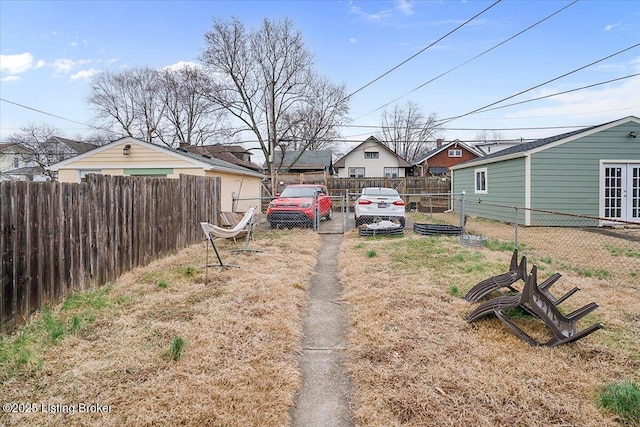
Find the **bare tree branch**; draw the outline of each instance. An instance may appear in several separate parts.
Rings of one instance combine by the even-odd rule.
[[[378,139],[390,149],[405,159],[410,162],[416,158],[422,153],[428,149],[430,143],[443,128],[437,125],[437,115],[433,112],[427,117],[422,113],[419,106],[415,103],[411,101],[407,101],[404,106],[395,105],[391,111],[384,110],[382,114],[382,130],[379,135]]]

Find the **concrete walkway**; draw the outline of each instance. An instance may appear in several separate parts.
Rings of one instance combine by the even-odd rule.
[[[348,324],[345,311],[341,302],[342,290],[338,275],[338,255],[342,238],[341,234],[321,235],[322,242],[315,271],[308,290],[309,300],[303,325],[303,352],[299,360],[302,373],[302,385],[296,397],[295,405],[292,411],[292,426],[297,427],[329,426],[334,427],[342,427],[353,426],[350,396],[350,382],[343,364],[347,344],[346,333]]]

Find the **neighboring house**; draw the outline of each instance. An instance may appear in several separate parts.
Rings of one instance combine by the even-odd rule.
[[[524,139],[519,139],[515,140],[504,140],[490,141],[478,142],[472,145],[477,149],[480,150],[484,155],[493,154],[499,151],[516,146],[520,145],[524,143]]]
[[[251,155],[250,151],[239,145],[232,145],[215,144],[211,145],[195,146],[191,145],[181,146],[181,148],[191,153],[192,153],[218,159],[259,172],[264,171],[261,166],[251,162]]]
[[[178,178],[180,174],[217,177],[221,177],[221,211],[232,211],[234,196],[244,199],[255,199],[259,209],[259,199],[263,174],[222,160],[187,152],[183,149],[175,149],[153,144],[131,137],[125,137],[85,153],[52,165],[48,169],[58,172],[58,179],[62,182],[81,182],[86,175],[93,174]]]
[[[333,174],[332,169],[332,150],[295,150],[287,151],[275,150],[274,157],[274,164],[279,173],[299,173],[322,172],[327,171],[330,175]]]
[[[25,155],[29,152],[19,144],[15,143],[7,143],[5,144],[0,144],[0,181],[11,180],[27,180],[24,176],[24,169],[33,166],[33,162],[30,163],[25,161]]]
[[[570,224],[563,220],[563,226],[582,226],[611,225],[620,220],[640,223],[640,118],[631,116],[619,120],[523,144],[452,167],[453,193],[465,191],[467,200],[522,207],[518,221],[526,225],[559,225],[551,223],[550,216],[534,215],[527,209],[537,209],[603,218],[599,221],[574,216]],[[467,203],[467,210],[470,215],[492,218],[492,214],[482,209],[483,203]]]
[[[0,180],[41,181],[47,181],[51,179],[50,173],[46,173],[46,167],[50,165],[96,148],[93,144],[81,142],[59,137],[52,137],[46,141],[41,143],[17,143],[5,144],[9,147],[0,148]],[[12,166],[7,169],[4,168],[9,165]]]
[[[449,175],[451,167],[482,156],[484,154],[475,148],[457,140],[452,141],[444,144],[442,139],[437,139],[436,148],[420,155],[413,163],[414,169],[413,175],[423,177],[428,176]]]
[[[391,150],[374,137],[371,136],[337,161],[334,165],[339,178],[366,178],[373,177],[377,178],[381,177],[392,178],[408,176],[412,165]]]

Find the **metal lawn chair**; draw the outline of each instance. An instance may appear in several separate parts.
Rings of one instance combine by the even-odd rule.
[[[253,227],[253,223],[255,208],[251,207],[245,214],[239,222],[232,228],[219,227],[208,222],[199,222],[207,239],[211,244],[217,257],[218,263],[209,265],[207,250],[207,267],[211,266],[228,267],[240,267],[240,266],[223,262],[219,251],[215,244],[215,240],[220,239],[234,239],[240,235],[246,233],[246,240],[243,248],[232,250],[232,252],[263,252],[260,250],[249,249],[248,247],[251,236],[251,232]]]

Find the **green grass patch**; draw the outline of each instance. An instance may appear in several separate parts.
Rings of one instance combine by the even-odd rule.
[[[623,423],[629,426],[636,425],[640,425],[640,387],[633,382],[629,381],[618,383],[611,383],[605,386],[600,392],[598,396],[598,403],[600,407],[619,416]]]
[[[455,297],[462,297],[462,293],[459,288],[455,285],[451,285],[448,289],[447,292],[451,295]]]
[[[528,319],[532,317],[531,315],[520,307],[516,307],[512,309],[507,309],[502,311],[505,316],[511,319],[517,318],[518,319]]]
[[[180,268],[178,272],[183,276],[186,277],[192,277],[194,276],[196,272],[196,268],[192,266],[187,266]]]
[[[64,337],[67,332],[64,326],[61,321],[55,318],[54,314],[50,308],[46,308],[42,310],[42,317],[43,327],[50,341],[54,344]]]
[[[367,258],[372,258],[377,256],[377,252],[374,250],[368,250],[366,253]]]
[[[607,249],[613,257],[624,256],[634,258],[640,258],[640,251],[636,251],[630,248],[623,248],[611,245],[605,245],[605,249]]]
[[[601,279],[606,279],[611,277],[611,274],[606,270],[600,270],[602,269],[595,270],[591,270],[577,269],[576,272],[580,275],[584,277],[587,277]]]
[[[157,281],[157,287],[161,289],[166,289],[170,287],[170,285],[168,281],[164,279],[162,279]]]
[[[0,385],[16,375],[31,375],[41,369],[43,365],[42,356],[48,347],[54,346],[63,340],[66,336],[84,331],[105,310],[115,305],[109,294],[112,289],[111,285],[87,292],[77,292],[63,302],[58,310],[46,306],[38,313],[33,315],[27,324],[11,336],[0,335]]]
[[[184,347],[184,341],[181,337],[177,336],[174,336],[172,340],[170,351],[170,356],[172,361],[177,361],[181,359]]]
[[[506,241],[495,239],[487,239],[486,246],[489,250],[503,252],[512,252],[515,250],[515,246],[514,242]]]

